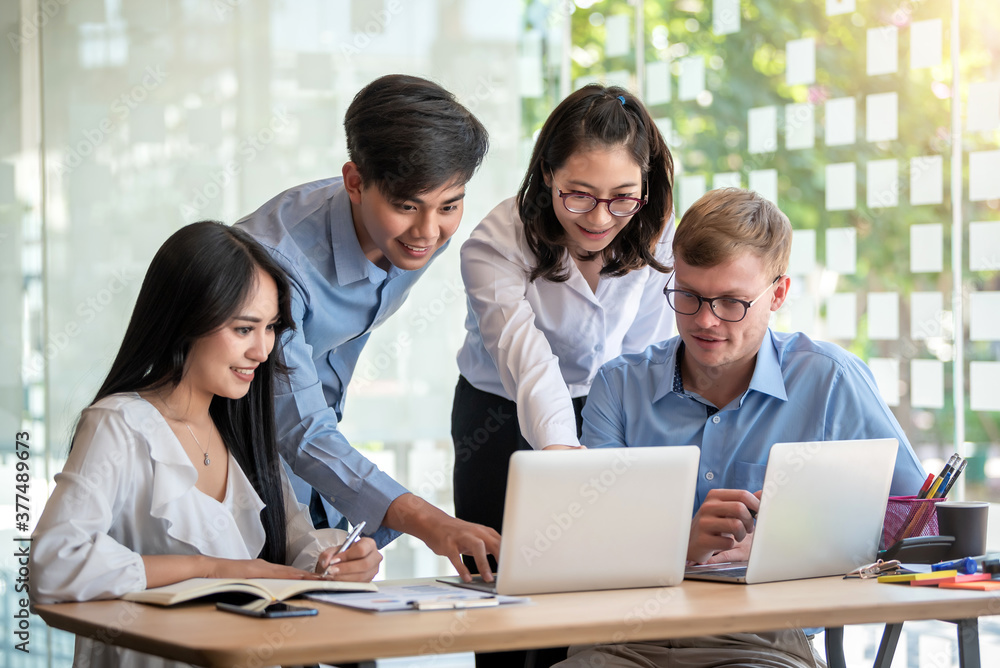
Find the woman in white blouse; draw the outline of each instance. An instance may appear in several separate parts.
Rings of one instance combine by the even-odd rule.
[[[589,85],[568,96],[550,115],[537,138],[530,164],[517,196],[500,203],[474,230],[461,249],[461,270],[468,297],[467,336],[458,356],[460,376],[454,399],[452,425],[455,455],[454,481],[456,516],[500,530],[509,456],[518,449],[560,446],[579,447],[580,413],[592,380],[602,364],[624,353],[639,351],[670,336],[674,319],[662,292],[671,260],[672,218],[672,157],[656,125],[639,100],[622,88]]]
[[[195,577],[372,579],[382,558],[371,539],[364,538],[335,559],[336,548],[344,539],[343,531],[314,531],[307,509],[297,502],[279,461],[273,418],[274,376],[281,372],[279,356],[271,352],[282,331],[291,323],[289,285],[283,272],[247,233],[220,223],[202,222],[183,227],[165,242],[150,265],[118,355],[94,402],[82,413],[65,466],[35,530],[31,554],[32,600],[36,603],[106,599]],[[85,665],[177,665],[150,656],[78,638],[75,663]]]

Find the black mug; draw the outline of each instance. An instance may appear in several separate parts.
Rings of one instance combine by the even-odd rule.
[[[989,503],[980,501],[943,501],[936,504],[939,534],[954,536],[954,543],[944,558],[950,560],[985,554]]]

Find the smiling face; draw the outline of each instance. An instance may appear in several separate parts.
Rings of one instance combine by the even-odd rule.
[[[194,342],[188,354],[181,385],[187,385],[193,394],[210,397],[215,395],[238,400],[248,392],[256,367],[266,361],[274,345],[275,337],[274,326],[278,318],[278,291],[274,280],[269,274],[258,268],[256,282],[244,306],[220,328]]]
[[[588,213],[574,213],[566,209],[558,193],[582,193],[601,199],[610,199],[616,197],[642,198],[642,173],[640,167],[624,148],[596,148],[576,152],[558,169],[545,177],[545,182],[551,191],[554,212],[566,234],[566,247],[576,256],[603,251],[630,221],[635,214],[621,217],[610,214],[607,204],[600,203]]]
[[[748,383],[755,364],[755,358],[765,335],[771,313],[779,308],[786,298],[789,281],[788,277],[782,277],[749,308],[744,319],[738,322],[726,322],[716,317],[709,306],[704,302],[694,315],[675,314],[678,331],[685,345],[682,369],[685,379],[706,376],[717,378],[724,373],[731,378],[745,376]],[[673,288],[685,290],[702,297],[732,297],[750,302],[776,278],[769,274],[761,258],[750,252],[746,252],[717,266],[698,267],[687,264],[679,256],[674,259]]]
[[[368,259],[383,269],[388,270],[390,265],[406,270],[416,270],[422,268],[440,247],[455,233],[462,218],[465,189],[465,183],[450,183],[433,190],[403,199],[396,200],[387,196],[374,184],[364,185],[354,163],[346,163],[343,170],[345,187],[350,195],[355,230],[362,249]]]

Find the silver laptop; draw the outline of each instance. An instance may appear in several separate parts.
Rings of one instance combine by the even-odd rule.
[[[774,444],[769,453],[762,495],[748,561],[688,567],[684,578],[751,584],[844,574],[859,566],[875,561],[898,447],[897,439],[786,443]]]
[[[468,585],[456,577],[440,579],[449,583],[509,595],[677,585],[683,578],[695,494],[700,450],[694,446],[608,448],[566,451],[518,451],[510,459],[496,587],[479,579]]]

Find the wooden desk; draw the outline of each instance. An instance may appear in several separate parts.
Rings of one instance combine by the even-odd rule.
[[[219,612],[206,603],[168,609],[122,601],[110,601],[37,606],[37,612],[50,626],[103,641],[204,666],[249,666],[347,662],[381,658],[468,651],[510,650],[584,643],[600,643],[801,627],[835,627],[849,624],[897,622],[924,619],[971,619],[1000,613],[1000,597],[990,593],[880,584],[870,580],[845,580],[839,577],[746,586],[705,582],[686,582],[676,587],[531,596],[531,604],[461,611],[408,612],[373,614],[309,601],[321,611],[317,617],[260,620]]]

